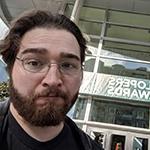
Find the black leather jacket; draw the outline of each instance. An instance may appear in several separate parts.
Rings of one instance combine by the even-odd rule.
[[[77,126],[69,117],[66,117],[65,121],[68,126],[69,126],[73,133],[77,141],[78,142],[79,142],[82,147],[83,150],[104,150],[101,145],[92,140],[88,135],[79,128]],[[7,128],[7,114],[9,107],[9,100],[4,100],[6,101],[0,102],[0,144],[1,146],[2,139],[4,135],[5,128]]]

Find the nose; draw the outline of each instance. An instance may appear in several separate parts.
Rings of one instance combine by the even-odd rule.
[[[42,81],[42,85],[45,86],[54,87],[52,86],[56,87],[60,87],[61,86],[63,82],[62,81],[62,77],[61,72],[60,72],[57,64],[51,64],[51,66],[50,66],[48,71],[45,75]]]

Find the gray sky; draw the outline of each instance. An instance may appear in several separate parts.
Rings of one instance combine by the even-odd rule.
[[[2,20],[0,17],[0,40],[4,38],[8,30],[8,28]],[[2,58],[1,59],[1,54],[0,57],[0,62]]]
[[[3,38],[7,32],[8,30],[8,28],[2,20],[0,17],[0,40],[3,39]]]
[[[3,62],[0,54],[0,82],[3,81],[7,81],[8,79],[7,73],[6,73],[5,69],[5,65],[6,64],[2,63]],[[0,17],[0,40],[4,38],[8,30],[8,28],[1,19]]]

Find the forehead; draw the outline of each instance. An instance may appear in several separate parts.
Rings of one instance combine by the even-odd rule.
[[[51,56],[55,55],[59,55],[63,53],[67,53],[75,55],[79,57],[80,59],[80,48],[78,43],[76,39],[73,34],[65,30],[59,29],[39,28],[26,32],[21,41],[21,43],[19,53],[23,54],[25,51],[30,52],[28,49],[32,49],[36,50],[37,48],[37,53],[39,48],[41,52],[42,48],[43,50],[43,55],[44,53],[47,55]]]

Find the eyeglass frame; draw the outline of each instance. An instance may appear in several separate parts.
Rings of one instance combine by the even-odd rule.
[[[75,75],[79,73],[83,70],[84,65],[81,64],[75,71],[74,69],[74,72],[69,73],[69,71],[67,71],[67,72],[63,70],[62,66],[61,66],[63,61],[59,63],[52,63],[48,62],[50,63],[45,63],[45,69],[47,66],[48,69],[44,71],[33,71],[30,70],[25,67],[25,61],[30,59],[28,58],[25,59],[24,57],[24,59],[19,57],[16,57],[16,60],[18,60],[22,62],[22,65],[24,69],[25,70],[32,73],[47,73],[51,67],[51,65],[56,64],[58,66],[58,70],[59,70],[61,74],[66,75],[72,75],[70,76]],[[31,59],[35,59],[36,60],[35,58],[31,58]],[[42,70],[44,68],[40,69]],[[75,67],[74,68],[75,70]]]

